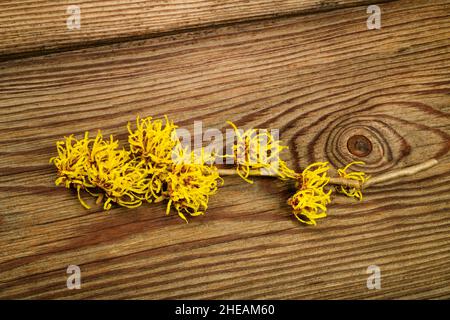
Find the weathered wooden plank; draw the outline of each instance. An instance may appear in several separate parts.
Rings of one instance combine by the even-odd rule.
[[[188,28],[197,28],[212,25],[223,24],[251,19],[258,19],[283,15],[289,15],[336,9],[366,3],[371,3],[375,1],[361,0],[264,0],[253,1],[233,0],[193,0],[188,2],[180,0],[136,0],[126,1],[110,0],[106,1],[94,0],[73,1],[57,0],[30,0],[25,2],[11,1],[0,1],[0,60],[12,58],[17,56],[38,55],[51,51],[58,51],[111,42],[142,38],[161,33],[173,32]],[[72,14],[67,14],[67,8],[72,5],[77,5],[81,12],[81,22],[80,29],[68,29],[66,21]]]
[[[450,298],[449,142],[450,62],[450,9],[448,1],[415,0],[384,4],[382,30],[368,31],[365,24],[366,13],[363,7],[195,32],[130,43],[0,63],[0,297],[33,298]],[[368,173],[375,174],[437,157],[441,163],[431,170],[400,181],[367,189],[365,201],[358,203],[338,196],[330,207],[330,216],[314,228],[299,225],[292,217],[285,201],[293,191],[292,185],[261,178],[252,187],[235,178],[227,178],[225,187],[212,200],[208,213],[186,225],[174,215],[165,217],[163,205],[147,205],[135,210],[116,209],[104,214],[97,208],[85,212],[73,193],[53,186],[54,172],[47,159],[54,154],[54,141],[65,135],[101,128],[122,138],[126,136],[125,123],[139,114],[158,116],[165,114],[189,129],[195,120],[202,120],[205,126],[223,128],[228,118],[245,127],[279,128],[292,149],[286,156],[297,168],[315,160],[329,160],[335,167],[354,159],[366,160]],[[358,159],[347,150],[346,141],[354,134],[365,135],[371,142],[374,150],[367,156]],[[82,272],[82,290],[66,290],[66,269],[69,264],[80,265]],[[366,289],[366,268],[374,263],[382,269],[382,290]]]

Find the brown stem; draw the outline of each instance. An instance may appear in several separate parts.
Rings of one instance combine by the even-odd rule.
[[[361,184],[359,181],[350,179],[347,179],[339,177],[331,177],[328,184],[345,186],[358,189],[361,189]]]
[[[373,177],[372,177],[366,182],[362,186],[359,181],[337,177],[331,177],[329,183],[333,185],[339,185],[346,186],[359,189],[368,187],[373,185],[407,176],[410,176],[422,171],[426,170],[432,167],[438,163],[438,160],[432,159],[420,164],[389,172]],[[267,171],[262,172],[259,170],[251,170],[249,175],[252,176],[275,177],[278,176],[274,173],[266,172]],[[236,169],[219,169],[218,171],[219,175],[224,176],[237,175]]]
[[[428,169],[432,167],[438,163],[438,160],[432,159],[420,164],[389,172],[370,178],[364,185],[363,187],[366,188],[372,185],[380,183],[397,179],[402,177],[409,176],[416,174],[420,172]]]
[[[359,181],[337,177],[332,177],[329,182],[330,184],[335,185],[340,185],[347,186],[359,189],[361,188],[361,185]],[[261,172],[260,170],[251,170],[249,175],[252,176],[273,177],[277,177],[276,173],[269,172],[265,171]],[[220,176],[226,176],[237,175],[237,173],[235,169],[219,169],[218,172]]]
[[[218,172],[220,176],[229,176],[236,175],[238,174],[235,169],[218,169]],[[262,173],[258,170],[251,170],[250,172],[250,176],[255,176],[272,177],[276,177],[276,175],[271,173]]]

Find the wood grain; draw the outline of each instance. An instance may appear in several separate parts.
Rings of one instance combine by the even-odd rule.
[[[372,0],[259,0],[255,1],[231,0],[193,0],[189,1],[177,0],[133,0],[129,1],[105,0],[31,0],[25,1],[2,0],[0,4],[0,61],[14,57],[40,55],[44,52],[62,51],[77,48],[111,42],[122,42],[132,39],[139,39],[163,33],[170,33],[189,28],[199,28],[248,20],[262,19],[279,16],[302,14],[330,10],[364,4],[386,2],[387,0],[376,1]],[[73,30],[67,28],[66,23],[68,16],[67,9],[68,5],[78,5],[81,11],[81,28]]]
[[[86,299],[113,298],[259,298],[293,299],[304,298],[339,299],[362,298],[450,298],[450,114],[450,5],[446,0],[395,1],[382,6],[382,30],[367,31],[365,7],[346,8],[334,11],[222,27],[0,63],[0,294],[0,298],[82,298]],[[225,128],[228,118],[243,127],[279,128],[290,149],[285,158],[298,169],[315,160],[328,160],[336,167],[352,160],[365,160],[368,173],[374,174],[419,163],[434,157],[440,160],[439,165],[416,176],[369,188],[362,203],[336,196],[327,217],[316,228],[299,225],[284,202],[294,190],[292,185],[262,178],[251,187],[237,178],[227,177],[226,184],[213,199],[206,215],[194,219],[187,225],[174,215],[165,216],[163,205],[147,205],[135,210],[116,208],[106,214],[97,207],[86,212],[80,205],[74,193],[52,185],[56,174],[47,161],[55,152],[55,141],[68,134],[100,129],[124,139],[126,135],[125,123],[139,115],[167,115],[186,128],[192,128],[194,120],[202,120],[205,127]],[[347,150],[346,142],[354,133],[366,136],[373,145],[373,150],[367,157],[357,158]],[[82,272],[82,290],[66,289],[66,268],[70,264],[80,265]],[[366,267],[376,264],[382,268],[382,290],[366,289]]]

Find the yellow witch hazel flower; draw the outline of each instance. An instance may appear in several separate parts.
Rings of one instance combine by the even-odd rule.
[[[132,159],[129,152],[119,148],[119,143],[111,136],[109,141],[104,140],[100,130],[94,139],[90,138],[87,131],[83,139],[78,140],[72,136],[66,137],[64,141],[57,142],[58,156],[50,159],[50,162],[56,166],[59,178],[55,181],[56,185],[63,185],[68,188],[72,186],[76,187],[79,201],[85,208],[90,209],[90,206],[85,203],[81,197],[80,190],[83,190],[93,196],[99,197],[98,202],[105,197],[104,209],[107,210],[111,208],[113,202],[126,207],[138,207],[142,202],[141,195],[148,188],[147,173],[143,163],[138,163]]]
[[[80,194],[80,190],[86,188],[87,182],[87,169],[90,139],[87,132],[82,140],[78,140],[72,135],[68,137],[65,137],[63,141],[59,141],[56,143],[57,147],[58,156],[50,159],[50,163],[54,164],[57,169],[57,173],[58,177],[55,182],[56,186],[63,185],[67,188],[74,187],[77,189],[78,197],[83,206],[88,207],[82,200]]]
[[[287,165],[280,157],[281,152],[289,147],[283,146],[280,141],[276,140],[268,130],[250,129],[244,132],[238,129],[234,123],[228,121],[227,123],[233,127],[237,140],[235,145],[233,145],[233,154],[231,155],[234,159],[236,164],[236,171],[240,177],[249,183],[254,183],[248,178],[254,170],[263,170],[268,174],[274,174],[280,179],[284,180],[297,178],[297,174],[287,166]]]
[[[94,187],[99,189],[104,192],[99,194],[101,201],[104,196],[105,200],[103,206],[104,210],[109,210],[112,206],[112,202],[130,208],[139,207],[142,203],[143,195],[148,187],[149,182],[147,176],[147,171],[144,162],[131,158],[131,153],[123,149],[119,149],[119,142],[111,136],[109,141],[104,140],[100,132],[93,142],[89,156],[89,165],[87,169],[87,173],[90,184]],[[91,192],[92,195],[99,195],[94,193]]]
[[[131,123],[128,123],[129,136],[128,141],[130,145],[130,149],[132,153],[137,155],[148,162],[149,166],[160,168],[169,166],[172,162],[172,151],[178,143],[176,132],[177,126],[165,116],[165,123],[161,120],[154,120],[150,117],[142,119],[138,116],[136,120],[136,130],[132,130]]]
[[[351,166],[360,164],[364,166],[365,162],[359,161],[355,161],[350,163],[342,169],[338,169],[338,173],[341,178],[359,181],[361,186],[371,177],[366,175],[364,172],[358,171],[351,172],[347,172]],[[361,201],[363,198],[361,188],[359,189],[341,185],[336,187],[337,192],[345,194],[346,196],[355,198]]]
[[[318,162],[310,165],[303,171],[297,185],[299,189],[288,201],[288,204],[293,207],[295,217],[300,221],[306,224],[315,225],[317,219],[326,217],[327,206],[330,202],[331,190],[327,191],[324,190],[325,186],[329,183],[328,171],[330,168],[327,162]]]
[[[185,149],[177,148],[174,161],[172,168],[167,177],[167,192],[169,200],[166,213],[169,214],[172,206],[177,211],[179,216],[187,222],[186,214],[193,216],[203,215],[208,207],[209,197],[217,193],[219,187],[223,184],[223,180],[219,175],[217,167],[212,164],[208,165],[204,163],[213,163],[213,159],[211,155],[206,155],[202,147],[201,153],[189,152]]]
[[[131,153],[135,156],[137,160],[142,160],[146,164],[148,173],[151,178],[149,187],[145,195],[145,199],[149,202],[155,201],[156,202],[163,200],[164,184],[167,174],[170,170],[173,162],[172,157],[173,150],[179,143],[176,133],[177,126],[165,116],[165,123],[161,120],[154,120],[150,117],[141,119],[137,116],[136,123],[136,130],[132,129],[131,123],[128,123],[128,127],[129,135],[128,139]]]

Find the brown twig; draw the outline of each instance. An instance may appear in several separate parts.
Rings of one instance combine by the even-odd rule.
[[[353,188],[360,189],[361,189],[361,184],[359,181],[355,180],[347,179],[339,177],[331,177],[329,181],[329,184],[334,185],[339,185]]]
[[[337,177],[331,177],[329,183],[333,185],[339,185],[346,186],[358,189],[366,188],[370,186],[384,182],[391,181],[402,177],[409,176],[413,175],[430,168],[437,164],[439,160],[433,159],[420,164],[389,172],[376,176],[372,177],[366,182],[362,186],[359,181]],[[265,171],[261,172],[260,170],[251,170],[249,176],[275,177],[278,176],[274,173]],[[218,171],[219,175],[224,176],[237,175],[236,169],[219,169]]]
[[[330,184],[335,185],[341,185],[355,188],[360,189],[361,187],[360,182],[356,181],[357,180],[346,179],[338,177],[332,177],[329,182]],[[276,173],[269,172],[265,171],[255,170],[251,170],[249,175],[251,176],[272,177],[277,177]],[[218,172],[220,176],[228,176],[237,175],[237,173],[235,169],[219,169]]]
[[[438,163],[438,160],[432,159],[420,164],[389,172],[370,178],[366,183],[364,183],[363,187],[366,188],[372,185],[394,180],[402,177],[409,176],[416,174],[420,172],[428,169],[432,167]]]

